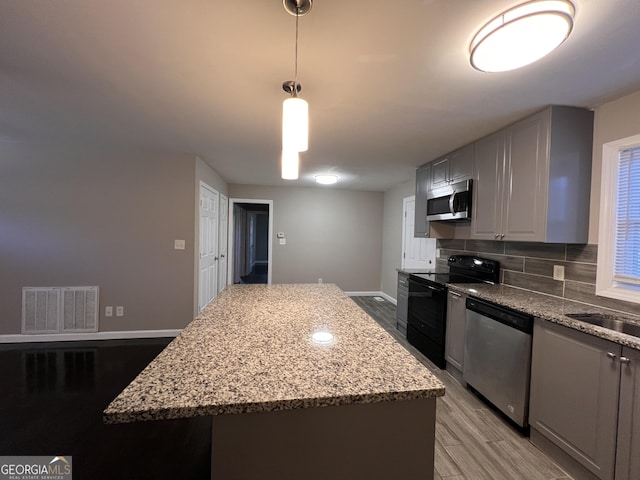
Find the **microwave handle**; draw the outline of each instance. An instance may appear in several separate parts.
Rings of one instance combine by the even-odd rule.
[[[456,214],[454,207],[455,198],[457,194],[458,193],[454,190],[449,199],[449,209],[451,214],[454,215]]]

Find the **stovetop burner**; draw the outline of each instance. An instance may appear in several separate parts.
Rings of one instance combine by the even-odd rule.
[[[467,255],[453,255],[448,258],[449,271],[435,271],[431,273],[412,274],[411,277],[438,284],[443,285],[450,283],[499,283],[499,262],[493,260]]]

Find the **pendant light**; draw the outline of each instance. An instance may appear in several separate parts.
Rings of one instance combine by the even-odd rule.
[[[295,51],[294,80],[283,82],[282,89],[291,96],[283,102],[282,135],[282,177],[288,179],[297,178],[299,158],[298,152],[308,151],[308,103],[297,95],[301,90],[301,86],[297,81],[299,17],[309,12],[312,6],[312,0],[282,0],[285,10],[296,17]],[[286,178],[285,176],[285,163],[288,167]],[[295,177],[293,177],[293,166],[295,162]]]
[[[536,61],[553,51],[567,39],[572,30],[575,11],[573,4],[567,0],[533,0],[510,9],[497,16],[478,31],[470,44],[470,62],[475,69],[486,72],[501,72],[517,69]]]
[[[282,152],[281,163],[281,175],[283,179],[290,180],[294,180],[298,178],[299,164],[299,152],[292,150],[284,150],[284,148]]]

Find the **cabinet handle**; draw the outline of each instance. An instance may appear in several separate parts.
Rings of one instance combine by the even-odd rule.
[[[500,238],[504,238],[505,234],[503,232],[500,236]]]
[[[499,238],[500,233],[499,235],[499,233],[495,233],[495,238]]]
[[[615,360],[617,356],[615,356],[617,355],[611,352],[607,352],[607,357],[613,360]]]
[[[622,356],[621,356],[619,360],[621,364],[627,364],[627,365],[631,363],[631,361],[628,357]]]

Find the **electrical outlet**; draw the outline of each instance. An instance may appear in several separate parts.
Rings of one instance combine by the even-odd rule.
[[[554,265],[553,270],[553,279],[556,280],[560,281],[564,281],[564,279],[565,267],[560,265]]]
[[[116,309],[116,316],[120,317],[124,316],[124,307],[122,306],[117,306]]]
[[[105,309],[105,315],[106,317],[110,317],[113,316],[113,307],[111,306],[106,306]]]

